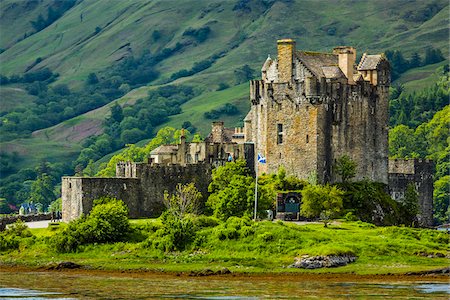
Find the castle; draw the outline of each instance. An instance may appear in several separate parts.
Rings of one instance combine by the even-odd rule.
[[[63,220],[68,221],[90,211],[93,199],[107,194],[122,199],[129,205],[131,217],[157,216],[162,210],[163,191],[173,191],[177,183],[194,182],[203,195],[207,195],[207,186],[211,179],[211,168],[244,157],[248,166],[258,174],[276,172],[282,165],[288,173],[304,179],[315,176],[320,183],[334,182],[338,180],[333,169],[334,164],[342,155],[348,155],[358,166],[355,180],[368,179],[389,184],[390,192],[394,199],[401,201],[409,182],[414,183],[419,194],[420,224],[424,226],[432,226],[432,172],[433,166],[431,162],[414,160],[406,161],[399,160],[388,162],[388,109],[390,78],[390,66],[384,56],[363,54],[360,62],[356,65],[356,50],[352,47],[335,47],[332,53],[297,51],[295,41],[286,38],[277,42],[278,55],[276,61],[268,57],[261,70],[263,79],[250,81],[250,94],[251,108],[244,120],[244,128],[225,129],[222,122],[214,122],[210,135],[201,143],[187,143],[183,136],[179,145],[163,145],[154,150],[146,163],[121,163],[117,165],[116,178],[62,177]],[[266,164],[255,163],[258,154],[266,158]]]

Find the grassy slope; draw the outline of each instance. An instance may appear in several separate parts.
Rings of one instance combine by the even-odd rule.
[[[51,0],[32,1],[2,0],[0,3],[0,48],[5,49],[9,48],[23,38],[25,34],[29,35],[34,32],[31,22],[32,21],[36,20],[39,14],[46,15],[48,6]]]
[[[0,113],[7,112],[17,108],[24,108],[28,106],[36,97],[28,94],[26,90],[25,90],[19,86],[10,86],[6,87],[4,86],[0,86]]]
[[[0,253],[0,262],[22,264],[30,266],[44,266],[50,262],[71,261],[96,268],[115,270],[134,269],[178,271],[200,270],[206,268],[217,270],[227,266],[232,272],[317,273],[341,273],[374,274],[401,273],[442,268],[448,266],[448,260],[444,258],[429,258],[418,255],[420,252],[445,254],[448,249],[448,237],[444,232],[440,233],[433,230],[390,227],[373,228],[363,223],[343,223],[324,228],[322,224],[297,225],[289,222],[260,222],[251,224],[250,231],[238,230],[238,239],[219,239],[220,227],[200,229],[197,234],[205,237],[199,247],[181,252],[164,253],[135,242],[88,246],[78,253],[60,254],[54,252],[40,240],[33,246],[24,246],[18,251]],[[310,270],[298,269],[285,269],[294,262],[294,258],[304,254],[315,255],[328,255],[349,253],[351,251],[359,257],[356,262],[340,268]],[[32,229],[33,234],[39,237],[51,237],[55,232],[45,229]],[[138,220],[141,226],[149,221]],[[244,237],[242,232],[248,232]]]
[[[168,124],[177,127],[184,121],[191,121],[205,135],[208,131],[211,121],[203,119],[203,113],[229,102],[237,104],[240,109],[239,116],[224,118],[227,126],[234,126],[245,116],[248,105],[246,84],[221,92],[213,92],[220,82],[234,83],[234,70],[247,63],[258,71],[268,53],[276,54],[276,39],[283,37],[294,37],[297,41],[297,48],[328,51],[335,45],[348,44],[356,46],[359,51],[381,52],[386,49],[399,49],[406,53],[424,52],[424,45],[433,45],[448,54],[446,42],[447,22],[447,7],[423,24],[406,21],[400,17],[409,11],[415,11],[425,5],[420,1],[379,1],[362,2],[334,0],[324,5],[319,1],[298,1],[292,4],[277,2],[268,10],[256,5],[249,14],[242,14],[231,10],[235,2],[211,1],[206,3],[195,1],[84,1],[80,2],[49,27],[15,44],[0,55],[2,72],[7,74],[20,73],[40,56],[44,60],[34,68],[49,67],[61,74],[60,82],[67,82],[76,88],[84,81],[88,73],[106,68],[124,56],[131,54],[138,55],[147,48],[154,53],[166,47],[172,47],[176,42],[186,40],[182,35],[186,28],[208,25],[212,31],[210,37],[201,44],[194,43],[156,66],[164,78],[181,69],[188,69],[195,63],[223,50],[229,50],[226,55],[215,62],[212,67],[190,77],[178,79],[175,83],[191,84],[205,93],[183,105],[183,114],[171,117]],[[80,141],[90,134],[101,133],[101,121],[108,115],[110,104],[98,109],[52,127],[34,133],[32,139],[9,142],[7,147],[0,145],[4,149],[21,148],[24,153],[34,153],[34,149],[40,149],[41,157],[53,157],[55,153],[46,153],[48,148],[36,147],[44,142],[55,143],[59,149],[74,148],[71,143]],[[46,9],[46,1],[41,8],[26,10],[25,26],[14,26],[14,22],[3,24],[3,30],[19,36],[30,29],[29,21]],[[413,69],[407,73],[404,81],[417,80],[418,85],[409,82],[407,88],[420,86],[430,81],[431,67],[425,67],[423,71]],[[145,96],[150,87],[143,87],[116,101],[131,104],[137,99]],[[155,30],[160,30],[164,36],[156,42],[151,41],[151,33]],[[229,45],[241,35],[243,39],[236,48],[230,49]],[[13,19],[14,11],[1,11],[6,19]],[[336,28],[336,34],[331,36],[326,33],[330,27]],[[93,34],[96,27],[103,28],[98,34]],[[437,1],[443,5],[448,5],[447,1]],[[12,100],[16,95],[8,95]]]

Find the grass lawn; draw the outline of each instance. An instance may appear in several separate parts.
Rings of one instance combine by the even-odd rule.
[[[23,239],[18,250],[0,252],[0,264],[11,265],[24,265],[30,267],[39,267],[62,261],[72,261],[94,269],[117,270],[140,270],[178,272],[200,271],[206,269],[218,270],[226,268],[239,273],[353,273],[362,275],[369,274],[400,274],[408,272],[429,270],[448,267],[448,258],[429,258],[428,255],[447,254],[449,237],[446,233],[434,230],[399,227],[376,227],[371,224],[359,222],[338,222],[326,228],[321,224],[300,225],[287,222],[254,221],[233,218],[210,227],[206,225],[198,227],[193,242],[183,251],[160,251],[154,243],[159,238],[155,232],[163,226],[160,219],[147,219],[131,220],[133,227],[140,232],[140,238],[133,237],[134,241],[105,244],[92,244],[83,246],[75,253],[56,253],[47,243],[54,234],[58,234],[65,225],[58,229],[31,229],[34,237]],[[311,270],[287,268],[294,262],[295,257],[306,255],[331,255],[352,254],[358,257],[355,262],[342,267]]]

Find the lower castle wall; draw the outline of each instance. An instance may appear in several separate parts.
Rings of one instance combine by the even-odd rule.
[[[62,177],[62,206],[63,220],[65,223],[78,218],[83,214],[87,214],[92,210],[93,200],[104,196],[108,196],[123,200],[128,207],[130,218],[153,217],[160,215],[164,208],[163,202],[164,196],[164,190],[173,193],[178,183],[186,184],[192,181],[203,196],[203,204],[208,196],[208,186],[211,181],[211,166],[207,164],[201,164],[182,166],[178,165],[166,166],[143,164],[137,164],[137,167],[140,171],[140,178],[102,178],[80,177]]]
[[[68,222],[78,218],[83,214],[87,215],[92,210],[93,200],[104,196],[108,196],[123,200],[128,207],[130,217],[135,218],[140,217],[141,187],[139,179],[127,178],[100,178],[78,177],[63,177],[62,182],[62,207],[63,221]]]

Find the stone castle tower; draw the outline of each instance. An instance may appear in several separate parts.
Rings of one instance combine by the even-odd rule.
[[[330,53],[324,53],[297,51],[295,41],[290,39],[278,40],[278,58],[274,60],[268,57],[262,68],[262,80],[253,80],[250,84],[251,109],[244,121],[244,133],[246,142],[254,142],[255,154],[259,153],[266,157],[267,164],[258,164],[258,173],[275,173],[281,165],[286,169],[287,173],[305,179],[314,174],[320,183],[332,182],[337,179],[333,171],[333,165],[340,156],[347,155],[357,163],[356,179],[367,178],[376,181],[388,183],[388,104],[390,80],[390,65],[383,55],[368,55],[364,54],[356,67],[356,50],[352,47],[337,47]]]

